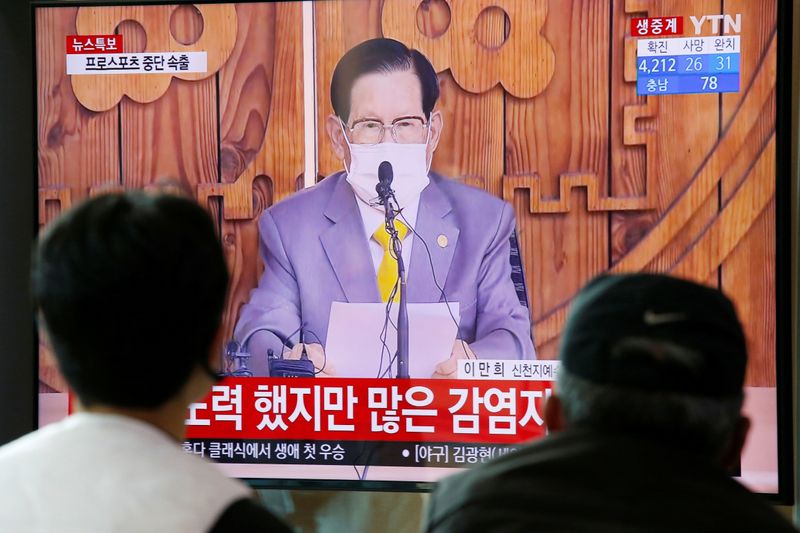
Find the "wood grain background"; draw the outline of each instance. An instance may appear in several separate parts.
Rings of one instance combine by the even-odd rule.
[[[331,111],[328,90],[333,67],[344,52],[361,41],[382,35],[416,43],[431,57],[440,77],[445,130],[432,169],[511,201],[515,208],[539,357],[554,359],[568,304],[578,289],[594,275],[608,270],[669,272],[723,288],[734,300],[747,333],[751,356],[746,383],[755,386],[775,386],[775,153],[776,1],[768,0],[536,0],[538,11],[528,19],[517,0],[476,1],[485,10],[463,9],[464,3],[442,0],[349,0],[314,3],[316,119],[320,125]],[[207,205],[217,219],[233,278],[224,327],[231,333],[239,311],[263,269],[258,260],[257,216],[268,206],[302,187],[305,159],[304,129],[302,3],[236,4],[236,41],[227,59],[215,73],[199,81],[173,79],[164,95],[146,105],[125,97],[112,109],[95,113],[79,102],[65,73],[64,36],[75,33],[79,7],[45,8],[36,10],[40,225],[45,224],[75,200],[109,189],[146,187],[165,177],[179,181]],[[635,42],[629,34],[631,16],[705,15],[723,12],[743,14],[741,92],[733,94],[639,97],[635,89]],[[147,49],[146,28],[166,26],[181,43],[193,43],[206,31],[222,31],[193,7],[152,6],[139,9],[118,27],[127,48]],[[321,177],[341,168],[321,128],[316,132],[317,174]],[[40,377],[42,391],[65,389],[44,345]],[[529,86],[542,89],[534,97],[520,97],[519,65],[538,58]],[[485,90],[470,90],[469,69],[488,72],[500,82]],[[546,54],[551,48],[556,62],[549,73]],[[452,27],[472,29],[456,35]]]

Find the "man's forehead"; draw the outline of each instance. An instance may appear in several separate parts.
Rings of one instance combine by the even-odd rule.
[[[411,69],[398,71],[369,73],[359,77],[353,85],[351,92],[351,102],[350,121],[365,118],[377,118],[388,122],[400,116],[422,116],[422,88],[418,77]]]

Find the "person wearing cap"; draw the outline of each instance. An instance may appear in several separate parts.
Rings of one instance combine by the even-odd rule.
[[[744,334],[731,301],[718,290],[660,274],[603,275],[590,282],[576,297],[562,337],[556,390],[546,403],[544,417],[549,434],[511,454],[442,481],[430,499],[425,530],[429,533],[503,531],[697,531],[788,532],[796,530],[763,500],[730,477],[729,472],[736,468],[750,423],[741,411],[747,354]]]

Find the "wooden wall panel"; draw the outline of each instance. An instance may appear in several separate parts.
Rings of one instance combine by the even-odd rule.
[[[502,87],[498,85],[488,91],[478,94],[467,91],[456,82],[451,71],[438,63],[433,58],[434,67],[439,74],[441,95],[437,107],[442,113],[444,124],[443,133],[432,163],[432,170],[446,176],[460,180],[498,196],[502,194],[503,157],[504,99],[505,93]],[[427,35],[444,35],[452,25],[452,18],[462,16],[458,4],[452,9],[447,9],[445,3],[428,3],[420,6],[416,14],[417,29],[423,28]],[[491,46],[499,46],[505,41],[509,29],[504,12],[498,9],[484,11],[474,22],[474,38],[476,42]],[[403,30],[393,18],[385,18],[383,22],[384,34],[389,37],[403,35]],[[466,42],[455,40],[452,53],[455,58],[466,54],[466,48],[476,44],[471,40]],[[486,69],[487,65],[477,64],[471,66],[475,70]]]
[[[221,182],[233,182],[252,163],[264,140],[271,107],[274,81],[276,14],[276,4],[237,4],[236,11],[239,23],[236,43],[229,59],[219,72],[220,156]]]
[[[87,110],[76,100],[66,74],[64,54],[64,35],[75,33],[76,7],[56,10],[37,10],[36,35],[37,122],[39,207],[39,223],[44,226],[73,202],[85,197],[89,188],[119,183],[118,114],[116,110],[98,113]],[[40,381],[44,390],[65,391],[66,384],[57,369],[50,348],[40,339]]]
[[[77,8],[54,10],[37,10],[37,64],[38,158],[39,186],[44,189],[69,188],[69,197],[76,200],[86,195],[89,188],[119,182],[118,126],[118,116],[116,111],[97,113],[87,110],[75,98],[67,76],[64,55],[64,35],[74,33]],[[46,209],[40,211],[40,223],[47,223],[57,212],[58,206],[48,202]]]
[[[272,176],[276,202],[302,188],[305,159],[304,132],[302,3],[290,2],[275,5],[277,22],[275,36],[274,83],[268,123],[263,145],[255,160],[255,168],[257,175]]]
[[[665,97],[645,97],[649,112],[633,126],[638,130],[645,131],[647,140],[645,172],[653,174],[649,182],[655,186],[655,191],[645,191],[654,198],[655,209],[649,213],[639,214],[617,213],[613,218],[614,249],[613,256],[616,263],[634,249],[638,241],[636,237],[648,233],[660,220],[693,179],[702,162],[715,148],[720,130],[718,100],[718,95],[672,95]],[[691,244],[699,232],[718,213],[717,197],[710,195],[669,242],[663,242],[661,251],[644,269],[652,271],[668,271]],[[690,26],[687,15],[698,13],[719,13],[721,8],[720,0],[704,0],[700,1],[674,0],[665,2],[635,1],[628,0],[624,5],[624,13],[628,15],[657,17],[681,14],[686,16],[685,25]],[[612,187],[624,193],[634,190],[624,172],[613,176]],[[624,43],[616,42],[614,55],[624,57]],[[612,109],[623,103],[625,96],[623,91],[617,91],[618,104],[612,100]],[[628,29],[630,24],[627,18],[619,21]],[[614,149],[627,150],[615,142]],[[640,180],[635,187],[642,187]]]
[[[316,73],[317,109],[317,135],[318,173],[321,178],[343,169],[343,163],[337,160],[331,148],[330,141],[325,130],[325,121],[333,111],[330,99],[330,84],[335,66],[344,53],[355,45],[368,39],[381,36],[380,27],[380,16],[382,0],[365,0],[357,2],[318,2],[314,4]]]
[[[432,162],[432,170],[446,176],[463,181],[499,197],[502,193],[504,126],[504,89],[499,85],[483,93],[477,94],[466,91],[455,81],[451,72],[434,63],[440,79],[440,98],[437,108],[441,111],[444,123],[443,132]],[[499,45],[504,40],[506,32],[506,21],[502,11],[487,11],[475,21],[475,38],[479,42]],[[442,4],[432,3],[418,10],[417,23],[434,35],[445,32],[450,23]],[[389,35],[399,32],[399,28],[392,28],[390,20],[384,21],[384,31]],[[457,42],[458,47],[473,46],[472,42]],[[486,65],[476,64],[472,68],[481,69]],[[453,55],[459,56],[457,48]],[[450,16],[459,16],[457,12]]]
[[[775,266],[775,212],[773,199],[766,211],[761,214],[730,256],[724,261],[721,273],[722,289],[734,299],[748,338],[749,358],[747,383],[756,386],[775,386],[776,381]],[[741,13],[742,19],[740,91],[745,91],[762,61],[772,40],[776,38],[777,14],[777,2],[766,0],[725,0],[725,9],[729,14]],[[749,175],[733,175],[721,180],[721,198],[723,203],[729,201],[743,179],[774,178],[775,166],[759,170],[753,168]],[[775,131],[775,110],[773,97],[763,113],[764,117],[773,119],[752,137],[751,144],[761,148]],[[722,96],[722,124],[729,124],[742,99],[741,92],[737,94],[727,94]],[[756,175],[755,172],[766,172],[766,176]]]
[[[651,118],[637,121],[631,124],[643,141],[650,144],[626,144],[626,127],[624,116],[626,108],[646,113],[647,96],[637,96],[635,77],[626,78],[625,73],[630,70],[631,62],[635,65],[635,48],[632,59],[630,50],[634,42],[630,37],[630,14],[626,12],[626,2],[622,0],[612,0],[612,20],[610,80],[611,174],[610,193],[615,196],[646,196],[648,192],[647,181],[647,157],[654,157],[655,144],[650,141],[653,127]],[[657,221],[657,212],[652,209],[639,212],[618,212],[610,214],[611,223],[611,263],[615,262],[628,252]]]
[[[236,9],[239,24],[236,42],[230,58],[219,72],[220,182],[234,183],[254,161],[263,144],[270,116],[274,83],[275,38],[276,22],[275,4],[237,4]],[[224,326],[224,339],[232,339],[239,308],[247,301],[251,289],[256,285],[263,268],[258,255],[258,218],[262,211],[272,203],[273,197],[272,179],[266,176],[254,181],[252,195],[254,217],[250,220],[225,220],[224,216],[220,216],[222,239],[231,276],[228,302],[223,316]],[[227,203],[223,197],[223,210]]]
[[[140,188],[151,184],[162,177],[179,180],[189,191],[195,191],[198,183],[211,183],[217,181],[218,171],[218,149],[215,78],[196,81],[174,80],[163,97],[150,104],[140,104],[124,98],[120,104],[120,115],[122,146],[122,183],[127,188]]]
[[[512,201],[515,206],[539,356],[555,357],[558,337],[572,296],[592,276],[603,271],[661,270],[722,286],[733,297],[745,323],[752,353],[747,383],[768,386],[775,384],[774,353],[774,148],[775,22],[774,2],[766,0],[549,0],[542,35],[556,55],[553,78],[533,73],[547,82],[543,92],[531,98],[514,98],[501,83],[479,94],[465,89],[449,64],[435,64],[443,90],[439,104],[446,126],[431,168]],[[71,201],[110,186],[143,187],[162,177],[176,178],[207,204],[218,221],[233,281],[224,321],[228,336],[262,269],[257,256],[257,218],[263,209],[301,187],[305,161],[304,134],[302,3],[236,4],[236,43],[218,74],[201,81],[173,80],[166,94],[151,104],[136,104],[125,97],[118,107],[103,113],[90,112],[75,99],[63,62],[63,35],[75,32],[76,7],[39,11],[37,44],[39,124],[40,220],[43,224]],[[331,152],[323,124],[331,111],[328,90],[333,68],[344,52],[361,41],[383,35],[440,35],[452,50],[448,60],[460,64],[474,45],[498,50],[519,28],[515,13],[508,19],[500,8],[487,10],[473,21],[467,37],[447,35],[453,18],[466,16],[459,2],[424,2],[417,8],[411,0],[373,0],[314,3],[315,59],[318,175],[324,176],[343,167]],[[640,97],[635,94],[635,48],[629,34],[630,16],[684,15],[686,32],[692,29],[688,16],[723,12],[743,14],[741,90],[739,94]],[[192,9],[183,9],[172,21],[173,30],[184,37],[200,34]],[[591,197],[612,200],[587,211],[585,192],[561,187],[579,181],[597,186]],[[493,73],[515,67],[518,56],[475,55],[491,63]],[[145,45],[134,24],[121,24],[127,50]],[[396,10],[415,9],[413,29],[408,16]],[[542,203],[530,202],[533,186]],[[488,64],[470,67],[490,71]]]
[[[95,7],[83,7],[79,10],[76,22],[78,33],[82,35],[100,35],[115,34],[120,26],[137,27],[146,38],[141,47],[133,48],[126,37],[123,44],[125,50],[139,52],[180,52],[201,51],[206,53],[206,71],[197,73],[180,71],[158,73],[156,69],[146,74],[135,74],[130,72],[123,74],[106,73],[101,76],[73,76],[71,81],[75,94],[86,108],[97,111],[109,110],[116,106],[124,95],[139,103],[150,103],[161,97],[175,78],[192,81],[206,78],[215,74],[229,56],[236,34],[235,8],[228,4],[171,5],[111,5]]]
[[[466,92],[457,85],[449,71],[439,73],[441,96],[437,108],[441,111],[444,124],[442,135],[431,165],[432,170],[443,175],[483,189],[496,196],[500,196],[502,191],[504,135],[504,91],[498,86],[485,93],[478,95]]]
[[[201,80],[189,81],[173,78],[169,87],[163,96],[151,103],[141,104],[125,97],[119,103],[122,170],[122,183],[126,189],[145,188],[163,180],[177,181],[189,194],[196,194],[198,184],[218,182],[219,141],[218,136],[216,75]],[[173,21],[188,34],[197,36],[202,30],[190,9],[174,12]],[[164,17],[169,12],[165,9],[145,12],[141,17]],[[126,41],[133,43],[123,33]]]
[[[558,1],[549,1],[549,15],[542,32],[556,50],[556,69],[549,86],[537,98],[522,100],[506,96],[506,174],[510,176],[538,174],[544,196],[558,195],[560,175],[566,173],[588,173],[598,176],[602,195],[607,194],[608,162],[608,89],[610,27],[608,16],[610,6],[607,1],[588,0]],[[566,304],[585,282],[608,267],[608,217],[606,213],[586,211],[582,192],[574,192],[569,213],[546,215],[529,213],[527,192],[516,191],[514,203],[518,218],[519,234],[534,322],[534,339],[541,358],[553,358],[557,355],[554,335],[539,329],[539,322]]]
[[[142,188],[160,179],[166,178],[180,181],[188,191],[194,192],[198,184],[218,181],[218,169],[217,100],[215,76],[197,81],[188,81],[174,78],[166,92],[160,99],[148,104],[141,104],[124,97],[119,104],[122,153],[122,184],[127,188]],[[170,19],[189,35],[199,36],[202,32],[202,20],[194,17],[192,10],[176,10],[170,15],[170,9],[166,8],[149,10],[139,16],[149,24],[168,24]],[[134,36],[123,33],[125,45],[141,47],[141,43],[133,44]],[[135,33],[135,39],[141,39],[143,35]]]
[[[302,4],[237,4],[239,31],[235,47],[230,59],[219,73],[222,166],[223,198],[221,222],[221,235],[231,274],[230,295],[223,318],[226,339],[230,339],[241,307],[248,300],[251,289],[256,286],[263,269],[258,253],[258,219],[263,210],[279,199],[297,190],[304,168],[302,49]],[[252,210],[251,219],[233,215],[244,207],[241,202],[247,202]]]

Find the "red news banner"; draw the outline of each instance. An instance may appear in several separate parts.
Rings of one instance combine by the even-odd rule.
[[[632,18],[630,31],[632,37],[656,37],[675,36],[683,34],[683,16],[668,17]]]
[[[543,400],[550,395],[553,381],[533,381],[441,380],[425,379],[403,380],[336,378],[319,379],[311,378],[228,378],[213,388],[203,402],[192,404],[187,420],[187,439],[226,439],[352,441],[457,442],[518,443],[542,436],[545,432],[542,418]]]
[[[123,52],[123,37],[120,33],[115,35],[70,35],[66,36],[66,54],[114,54]]]

